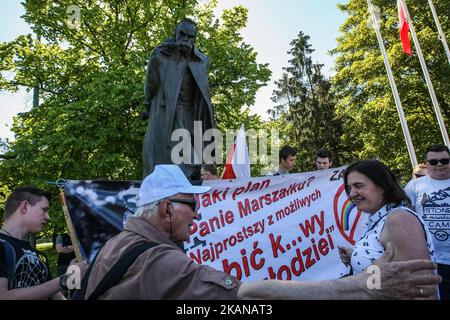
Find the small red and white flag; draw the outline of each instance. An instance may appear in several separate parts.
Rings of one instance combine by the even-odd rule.
[[[402,47],[404,52],[411,56],[412,54],[411,46],[409,36],[409,24],[406,18],[406,13],[402,0],[397,0],[398,11],[399,17],[399,22],[400,38],[402,43]]]
[[[249,158],[245,132],[244,124],[242,124],[239,131],[234,144],[231,149],[225,165],[223,174],[221,179],[246,179],[251,178],[250,167],[250,162]]]

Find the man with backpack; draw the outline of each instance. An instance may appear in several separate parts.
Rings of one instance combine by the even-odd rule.
[[[427,260],[418,260],[403,262],[389,262],[393,255],[392,249],[387,249],[388,253],[376,262],[381,272],[381,289],[370,289],[367,284],[371,274],[363,273],[342,279],[315,282],[266,280],[243,283],[230,275],[207,266],[198,264],[191,260],[180,247],[180,243],[189,239],[193,219],[198,219],[196,195],[209,191],[211,186],[192,186],[179,167],[174,165],[157,165],[152,173],[143,180],[138,195],[136,213],[127,220],[123,231],[106,243],[90,266],[87,275],[83,280],[82,293],[84,299],[206,299],[210,300],[227,299],[350,299],[425,298],[434,295],[436,291],[434,284],[440,282],[440,277],[433,274],[422,274],[415,272],[425,269],[435,269],[436,265]]]
[[[47,261],[45,256],[32,247],[26,239],[29,233],[35,234],[40,232],[50,218],[48,212],[51,194],[33,186],[28,186],[14,190],[6,200],[4,211],[4,223],[0,230],[0,299],[65,299],[60,291],[66,287],[70,274],[64,274],[57,278],[52,279]]]

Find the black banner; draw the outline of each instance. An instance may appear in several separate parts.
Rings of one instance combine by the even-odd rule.
[[[90,261],[104,244],[123,229],[124,222],[129,214],[134,214],[136,207],[136,196],[140,187],[141,181],[124,181],[90,180],[66,180],[64,187],[64,191],[70,216],[72,220],[75,230],[80,242],[81,254]]]

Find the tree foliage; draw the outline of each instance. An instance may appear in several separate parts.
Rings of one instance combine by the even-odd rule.
[[[286,143],[297,148],[299,152],[297,156],[299,159],[297,167],[302,171],[315,169],[315,153],[320,149],[324,148],[332,151],[335,164],[339,164],[339,139],[341,128],[340,120],[335,116],[334,107],[335,103],[330,81],[323,75],[321,70],[323,65],[312,62],[312,54],[314,50],[308,42],[310,37],[300,31],[297,38],[290,43],[291,48],[288,52],[292,57],[289,61],[289,66],[284,68],[282,78],[275,82],[277,88],[273,93],[272,99],[277,105],[268,112],[282,123],[289,123],[283,135]]]
[[[29,89],[38,88],[41,105],[15,117],[12,130],[15,134],[15,141],[2,141],[7,159],[0,160],[0,175],[4,184],[10,190],[16,186],[33,183],[42,186],[45,181],[53,181],[58,178],[73,179],[140,179],[142,174],[141,154],[143,138],[148,124],[140,116],[143,106],[143,81],[148,57],[155,46],[172,35],[176,23],[186,16],[192,16],[198,25],[198,46],[211,60],[209,75],[213,101],[219,129],[237,128],[242,121],[252,127],[262,123],[258,117],[250,116],[247,107],[253,104],[256,91],[269,80],[270,72],[266,64],[257,64],[256,53],[251,46],[243,42],[240,33],[247,23],[247,10],[241,6],[224,11],[220,21],[213,14],[218,1],[201,2],[194,0],[151,0],[147,1],[131,0],[28,0],[23,2],[26,12],[24,18],[38,37],[23,34],[9,43],[0,43],[0,90],[14,91],[23,86]],[[79,26],[74,28],[74,8],[80,8]],[[4,72],[14,72],[14,78],[8,79]]]
[[[348,146],[345,157],[350,158],[379,158],[405,177],[410,177],[410,162],[398,115],[374,29],[370,28],[366,0],[350,0],[347,4],[339,6],[349,17],[341,27],[342,34],[338,39],[338,46],[333,52],[336,56],[336,75],[333,80],[338,99],[337,112],[345,121],[342,141]],[[399,36],[396,1],[380,0],[373,0],[372,4],[380,8],[379,24],[408,125],[419,162],[423,161],[423,153],[430,144],[442,142],[442,138],[414,44],[411,37],[413,52],[412,58],[403,53]],[[427,0],[407,1],[408,9],[424,55],[447,128],[450,128],[450,66],[446,58]],[[434,4],[447,39],[450,39],[450,2],[442,0],[433,0]]]

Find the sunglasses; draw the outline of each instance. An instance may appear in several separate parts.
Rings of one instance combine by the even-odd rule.
[[[187,199],[180,199],[176,198],[174,199],[169,199],[170,202],[181,203],[186,204],[190,206],[193,212],[195,212],[197,207],[197,200],[195,198]]]
[[[427,160],[427,161],[430,165],[435,166],[439,163],[443,164],[441,165],[445,165],[449,164],[450,160],[449,158],[444,158],[442,159],[435,159]]]
[[[425,175],[419,174],[415,174],[413,175],[417,178],[423,177]]]

